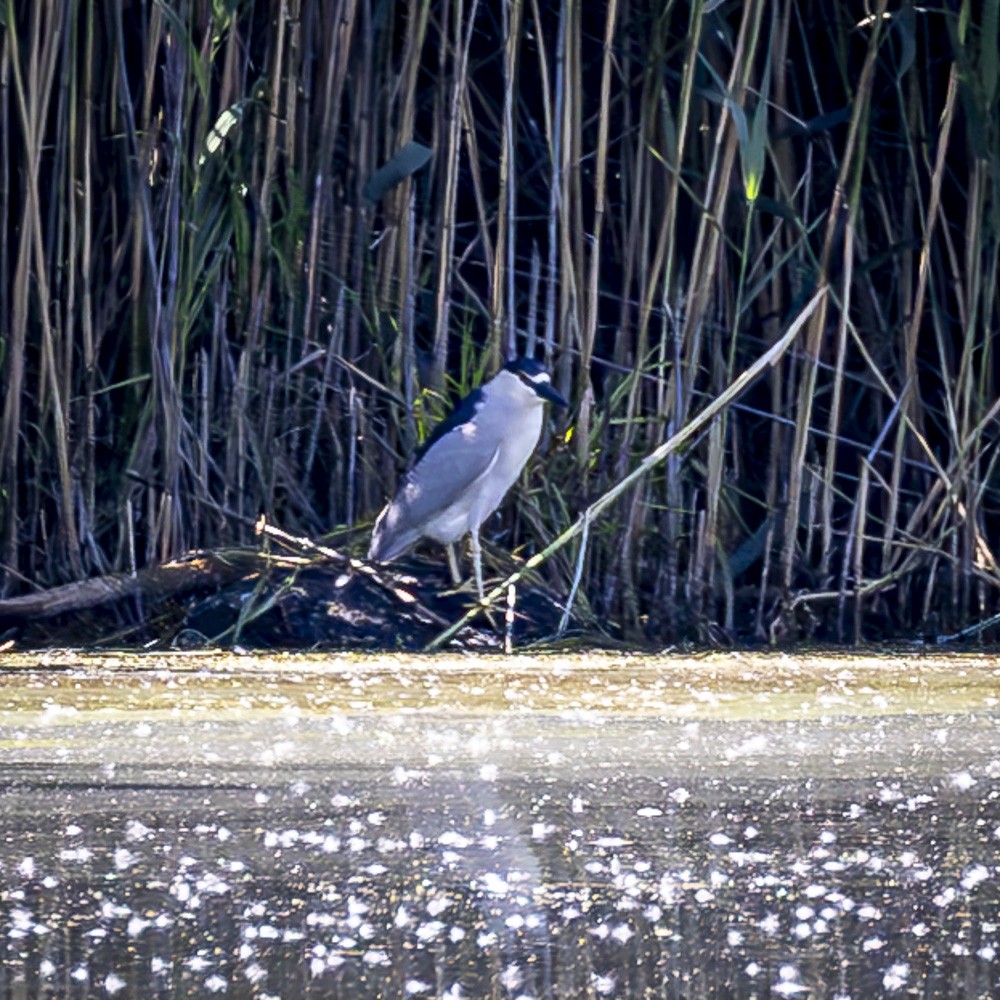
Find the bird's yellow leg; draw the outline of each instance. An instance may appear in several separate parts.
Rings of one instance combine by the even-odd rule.
[[[448,559],[450,572],[453,584],[457,587],[461,582],[461,578],[458,567],[454,543],[447,543],[446,548]]]
[[[470,540],[474,564],[476,586],[480,603],[485,603],[484,598],[484,591],[481,558],[481,549],[479,540],[478,531],[474,529],[470,533]]]

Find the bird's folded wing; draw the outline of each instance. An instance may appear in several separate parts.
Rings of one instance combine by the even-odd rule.
[[[465,425],[448,432],[432,444],[404,480],[394,502],[405,505],[409,523],[418,523],[443,511],[457,501],[493,468],[499,455],[500,441],[483,441],[478,432]]]

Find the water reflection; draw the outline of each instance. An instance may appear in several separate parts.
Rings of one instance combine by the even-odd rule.
[[[987,711],[961,716],[838,717],[776,722],[634,719],[590,715],[400,716],[374,714],[214,721],[114,718],[100,722],[100,740],[73,747],[74,725],[30,731],[23,724],[0,731],[0,997],[26,997],[668,997],[988,997],[1000,994],[1000,871],[1000,715]]]

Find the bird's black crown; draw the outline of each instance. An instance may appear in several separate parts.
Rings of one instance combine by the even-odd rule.
[[[523,374],[532,377],[546,374],[546,369],[541,363],[532,358],[524,356],[511,358],[504,367],[504,369],[515,374]]]
[[[526,386],[530,388],[541,397],[562,407],[568,406],[565,399],[555,391],[551,384],[551,377],[543,365],[535,359],[523,356],[510,359],[503,369],[517,376]]]

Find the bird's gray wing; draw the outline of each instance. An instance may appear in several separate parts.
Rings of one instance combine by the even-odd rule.
[[[469,424],[461,424],[434,441],[402,482],[393,503],[403,506],[408,524],[417,525],[449,507],[493,467],[498,457],[501,441],[492,435],[484,435],[482,429]]]

